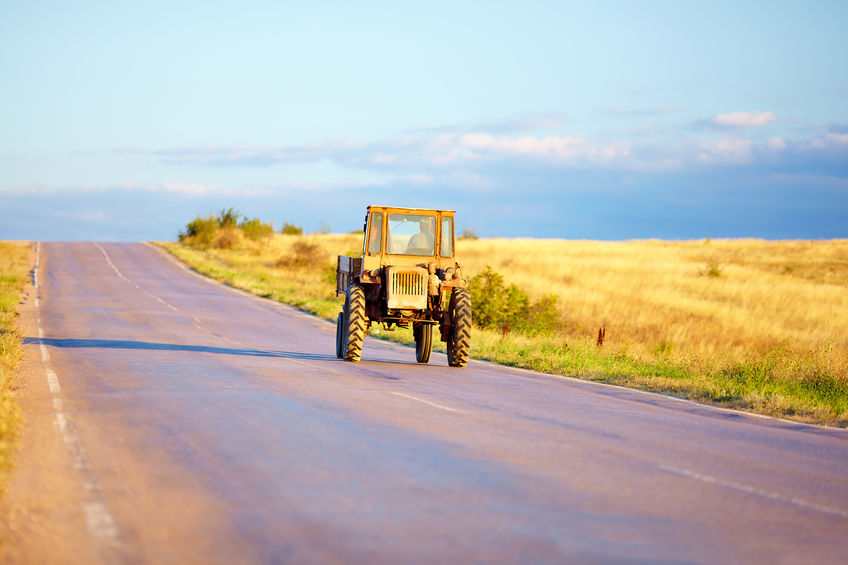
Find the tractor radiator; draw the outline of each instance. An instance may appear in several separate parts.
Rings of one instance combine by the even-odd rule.
[[[426,270],[422,269],[411,270],[407,268],[402,270],[390,269],[388,275],[387,300],[389,309],[425,309],[427,305],[427,289],[428,275]]]

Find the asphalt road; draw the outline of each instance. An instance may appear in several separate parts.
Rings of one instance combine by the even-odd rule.
[[[334,358],[334,325],[283,306],[211,283],[177,265],[160,250],[141,244],[41,243],[37,280],[23,308],[26,358],[22,396],[25,420],[19,463],[9,483],[2,532],[7,562],[208,563],[839,563],[848,562],[848,432],[725,411],[656,395],[474,362],[465,369],[449,369],[444,356],[434,353],[428,365],[415,364],[414,349],[367,339],[360,364]]]

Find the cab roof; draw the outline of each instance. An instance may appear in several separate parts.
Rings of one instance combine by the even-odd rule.
[[[397,206],[374,205],[370,205],[366,208],[369,210],[373,208],[378,208],[390,210],[394,210],[410,212],[432,212],[441,213],[448,212],[455,213],[455,210],[441,209],[430,209],[416,208]]]

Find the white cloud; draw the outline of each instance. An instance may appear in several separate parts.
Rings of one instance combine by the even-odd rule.
[[[751,141],[743,139],[726,138],[722,139],[700,143],[701,152],[698,155],[698,160],[707,163],[721,163],[738,164],[748,162],[750,158],[751,150]]]
[[[562,113],[550,112],[552,113],[538,113],[521,115],[517,117],[491,121],[466,121],[444,126],[417,128],[412,129],[407,132],[415,134],[434,135],[444,133],[468,133],[479,132],[499,134],[505,134],[532,131],[557,129],[570,120]]]
[[[786,141],[780,138],[776,137],[772,137],[767,140],[766,144],[768,148],[773,150],[780,151],[786,149],[787,145]]]
[[[828,141],[835,145],[848,145],[848,134],[830,133],[826,135]]]
[[[675,112],[681,109],[680,107],[671,105],[666,105],[650,108],[612,108],[603,110],[610,114],[625,117],[655,117]]]
[[[469,186],[485,186],[512,170],[576,169],[665,173],[708,166],[739,166],[769,159],[769,166],[841,155],[848,146],[848,133],[827,133],[805,140],[784,137],[750,138],[736,134],[711,140],[712,132],[724,130],[731,124],[738,126],[763,124],[775,120],[773,112],[719,114],[713,119],[700,121],[694,128],[674,130],[673,135],[659,130],[635,138],[626,134],[590,137],[577,134],[537,135],[469,131],[409,133],[369,142],[333,141],[297,146],[212,146],[146,150],[148,156],[184,166],[240,165],[250,167],[278,166],[282,167],[311,166],[300,177],[307,181],[318,179],[320,183],[274,185],[272,189],[278,193],[317,190],[334,190],[334,185],[375,187],[400,182],[419,184],[457,183]],[[221,188],[196,184],[166,182],[156,185],[131,187],[137,190],[157,190],[199,196],[210,194],[237,194],[247,196],[251,187]],[[338,173],[330,178],[325,174],[328,167]],[[711,131],[704,137],[703,126]]]
[[[371,159],[373,163],[378,164],[390,164],[394,162],[396,158],[396,156],[392,154],[380,153],[376,153],[378,154],[373,155]]]
[[[757,111],[751,112],[736,112],[721,114],[717,114],[713,119],[715,123],[721,126],[740,127],[754,127],[761,126],[776,120],[776,115],[770,111],[765,112]]]
[[[629,156],[631,148],[630,143],[618,142],[606,143],[588,140],[578,136],[549,136],[542,138],[527,136],[523,137],[493,136],[489,134],[465,134],[459,140],[460,145],[464,147],[493,154],[527,156],[563,162],[570,162],[581,160],[598,162],[620,160]]]
[[[161,191],[196,196],[208,194],[214,192],[214,188],[209,186],[191,183],[171,182],[166,182],[159,185],[148,185],[147,190]]]
[[[848,134],[836,133],[829,133],[811,140],[801,145],[803,149],[811,150],[833,151],[834,149],[838,150],[848,148]]]

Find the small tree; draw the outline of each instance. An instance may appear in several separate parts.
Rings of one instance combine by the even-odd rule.
[[[514,284],[505,285],[503,276],[487,266],[486,270],[472,277],[468,284],[474,311],[474,322],[477,327],[516,331],[527,334],[549,333],[556,330],[561,324],[561,317],[557,307],[557,296],[549,295],[531,304],[526,293]]]
[[[474,230],[469,228],[464,228],[460,235],[459,234],[458,239],[465,240],[477,240],[478,236]]]
[[[218,216],[218,223],[219,227],[224,228],[233,227],[237,226],[239,217],[240,215],[238,211],[233,208],[227,209],[222,209]]]
[[[205,218],[198,216],[187,224],[185,231],[180,233],[178,237],[180,241],[191,245],[195,245],[205,247],[211,244],[218,230],[218,220],[214,215],[210,215]]]
[[[273,234],[273,223],[264,223],[258,218],[251,219],[249,220],[245,217],[239,226],[246,238],[255,241],[269,237]]]
[[[281,229],[281,233],[287,235],[303,235],[303,228],[287,222],[284,222]]]

